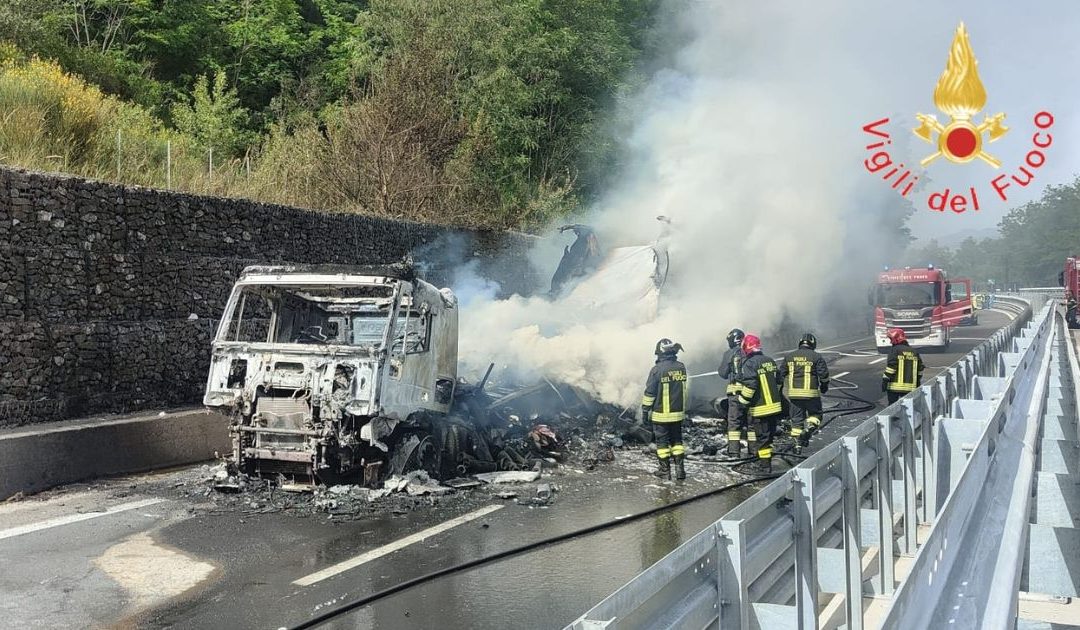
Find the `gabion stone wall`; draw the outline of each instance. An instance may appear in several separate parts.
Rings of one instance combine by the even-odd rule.
[[[124,412],[199,403],[209,361],[210,338],[233,282],[245,265],[276,263],[370,264],[400,261],[407,252],[445,252],[440,242],[455,242],[469,259],[477,260],[480,273],[498,282],[504,293],[529,293],[540,282],[524,259],[510,265],[500,252],[525,250],[529,237],[520,234],[471,232],[435,226],[125,186],[61,176],[0,168],[0,426],[11,426],[109,412]],[[420,259],[429,281],[445,287],[451,272],[438,261]]]

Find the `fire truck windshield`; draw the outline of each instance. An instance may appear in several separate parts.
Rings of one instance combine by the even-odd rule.
[[[940,282],[911,282],[909,283],[883,283],[878,285],[877,296],[877,305],[890,308],[897,307],[929,306],[940,304]]]

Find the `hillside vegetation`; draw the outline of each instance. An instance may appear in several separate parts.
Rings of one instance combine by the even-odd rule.
[[[1071,183],[1047,187],[1040,198],[1010,210],[999,223],[1000,237],[979,240],[968,238],[955,248],[944,247],[934,240],[908,253],[906,265],[921,266],[931,263],[948,270],[954,275],[971,277],[980,288],[986,288],[992,279],[997,286],[1057,286],[1057,274],[1062,271],[1066,257],[1080,254],[1080,177]]]
[[[140,184],[400,218],[487,227],[533,228],[570,212],[602,184],[614,161],[611,127],[619,122],[603,114],[634,86],[636,65],[648,43],[656,0],[504,0],[21,0],[0,5],[0,163]]]

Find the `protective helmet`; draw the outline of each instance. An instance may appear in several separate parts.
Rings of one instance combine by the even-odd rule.
[[[899,328],[893,328],[888,330],[887,337],[893,345],[898,345],[906,342],[907,340],[905,332]]]
[[[799,347],[806,347],[813,350],[816,349],[817,342],[816,337],[814,334],[807,332],[802,337],[799,343]]]
[[[676,343],[669,339],[663,338],[657,342],[655,349],[655,353],[657,356],[664,355],[673,355],[682,350],[682,346],[680,344]]]
[[[729,348],[734,348],[739,346],[743,341],[745,334],[742,330],[735,328],[730,331],[727,336],[727,341],[729,345]]]
[[[761,341],[757,336],[750,334],[744,337],[742,341],[742,350],[747,356],[761,351]]]

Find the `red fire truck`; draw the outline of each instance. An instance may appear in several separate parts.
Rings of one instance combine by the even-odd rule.
[[[1073,300],[1080,300],[1080,257],[1075,257],[1066,258],[1064,269],[1059,275],[1059,286],[1063,286],[1067,305],[1070,297]],[[1080,327],[1080,323],[1077,319],[1077,313],[1076,309],[1067,309],[1066,314],[1066,319],[1070,328],[1076,328]]]
[[[886,333],[891,327],[904,330],[911,346],[946,349],[950,343],[951,329],[959,325],[978,323],[972,304],[971,279],[961,278],[950,280],[945,271],[929,265],[925,268],[887,269],[880,273],[870,301],[875,308],[874,337],[879,351],[887,352],[890,346]]]

